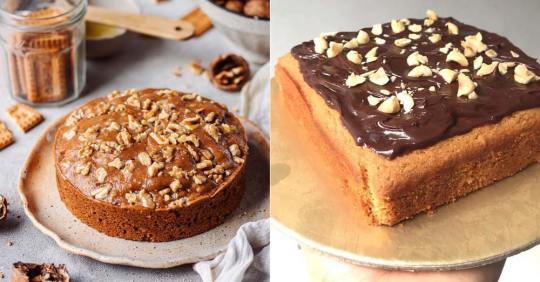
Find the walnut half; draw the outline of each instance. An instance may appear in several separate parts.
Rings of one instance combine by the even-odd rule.
[[[250,79],[250,71],[249,66],[245,59],[238,55],[229,53],[221,55],[212,61],[209,66],[209,76],[213,84],[222,90],[234,92],[240,90],[245,83]]]

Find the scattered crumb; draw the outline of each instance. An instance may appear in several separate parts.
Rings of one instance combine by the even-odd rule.
[[[0,279],[6,278],[5,277],[5,276],[4,272],[1,272],[0,270]]]
[[[169,1],[167,0],[154,0],[154,4],[158,4]]]
[[[201,67],[200,61],[194,61],[189,65],[191,70],[194,74],[199,76],[202,75],[205,70],[202,66]]]
[[[176,67],[173,72],[174,76],[179,77],[183,76],[182,75],[182,71],[181,67]]]
[[[11,241],[7,241],[6,244],[6,246],[11,247],[9,246],[13,246],[13,242]]]

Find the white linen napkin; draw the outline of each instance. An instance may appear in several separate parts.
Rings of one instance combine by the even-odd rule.
[[[265,219],[254,222],[247,223],[241,226],[236,235],[229,243],[226,252],[209,261],[204,261],[196,263],[193,268],[200,276],[204,282],[230,282],[253,281],[269,281],[270,265],[270,260],[269,244],[270,240],[269,219]]]

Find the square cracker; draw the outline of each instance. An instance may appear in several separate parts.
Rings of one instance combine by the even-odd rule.
[[[4,123],[0,121],[0,151],[14,142],[13,136],[10,130],[6,127]]]
[[[44,120],[43,116],[39,112],[32,108],[26,105],[20,103],[10,107],[7,111],[9,116],[10,116],[21,130],[25,133],[36,126]]]

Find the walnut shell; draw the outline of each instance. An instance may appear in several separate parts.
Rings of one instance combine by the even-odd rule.
[[[38,282],[42,281],[57,282],[70,282],[70,277],[65,265],[61,264],[57,266],[53,264],[38,264],[17,262],[13,264],[12,273],[12,282],[21,282],[34,281]]]
[[[245,83],[250,79],[250,71],[249,66],[246,60],[240,56],[232,53],[228,53],[219,56],[210,63],[208,70],[209,77],[214,85],[223,90],[233,92],[240,90]]]
[[[6,198],[1,195],[0,196],[0,223],[6,220],[7,219],[8,211],[8,204]]]
[[[270,2],[267,0],[250,0],[244,5],[243,10],[244,14],[247,16],[255,17],[263,19],[269,19],[270,17]]]

